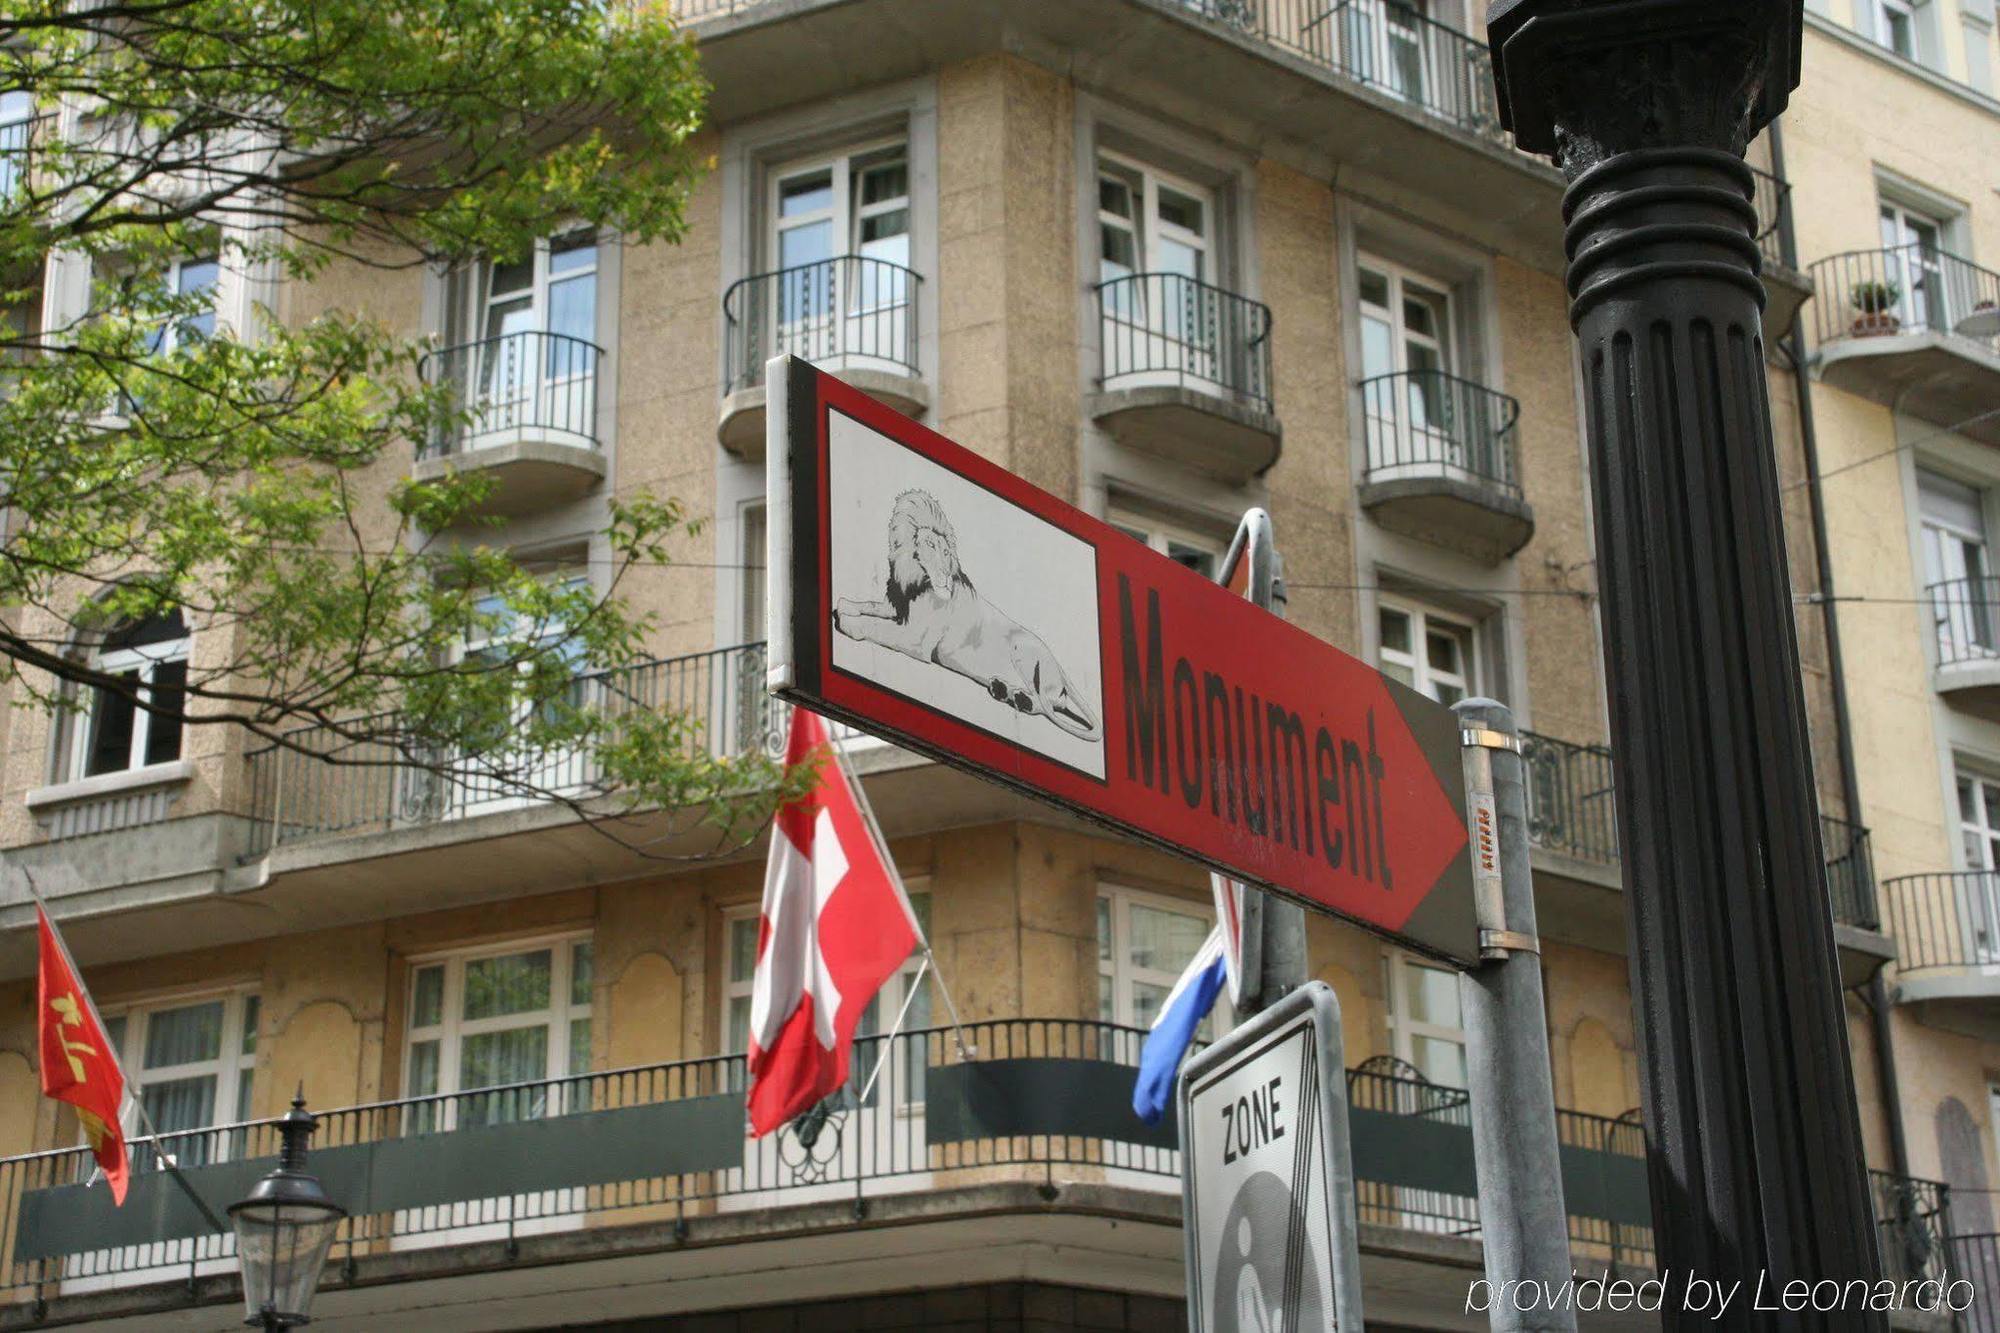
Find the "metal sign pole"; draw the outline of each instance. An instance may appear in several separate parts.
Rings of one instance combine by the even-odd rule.
[[[1468,1044],[1469,1089],[1490,1327],[1495,1330],[1571,1333],[1577,1327],[1574,1309],[1549,1309],[1553,1299],[1518,1300],[1521,1291],[1554,1294],[1571,1278],[1571,1259],[1562,1181],[1530,862],[1524,763],[1510,709],[1494,700],[1468,699],[1454,706],[1462,728],[1475,893],[1479,911],[1482,964],[1459,975]]]

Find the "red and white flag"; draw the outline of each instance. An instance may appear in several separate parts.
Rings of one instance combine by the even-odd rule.
[[[847,1081],[854,1032],[871,1000],[922,938],[898,876],[877,843],[831,750],[825,720],[805,709],[793,709],[786,761],[797,765],[819,756],[818,780],[812,791],[781,809],[774,822],[763,902],[751,1014],[748,1106],[753,1138],[763,1136],[817,1104]]]

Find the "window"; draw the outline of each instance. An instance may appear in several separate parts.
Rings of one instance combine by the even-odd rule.
[[[1893,313],[1909,329],[1945,329],[1950,324],[1940,255],[1947,224],[1944,219],[1885,199],[1878,206],[1881,238],[1885,251],[1885,278],[1898,291]]]
[[[1221,545],[1206,535],[1170,522],[1115,509],[1108,514],[1108,522],[1120,531],[1206,578],[1213,580],[1218,573],[1223,552]]]
[[[1145,1029],[1151,1027],[1170,991],[1214,927],[1211,907],[1127,888],[1101,887],[1097,898],[1098,990],[1100,1020]],[[1198,1030],[1198,1037],[1205,1041],[1228,1029],[1232,1021],[1226,992]]]
[[[12,195],[25,179],[36,118],[32,94],[16,89],[0,93],[0,198]]]
[[[228,1155],[229,1145],[195,1131],[246,1120],[251,1112],[260,1004],[256,993],[240,992],[192,1001],[181,1000],[131,1008],[105,1019],[108,1036],[136,1096],[162,1137],[162,1149],[181,1165],[200,1165]]]
[[[1431,1083],[1461,1089],[1467,1086],[1467,1038],[1464,1029],[1457,972],[1394,949],[1384,956],[1386,1008],[1394,1055],[1417,1069]]]
[[[1961,769],[1956,776],[1962,851],[1966,870],[1982,873],[1971,876],[1957,912],[1962,916],[1974,957],[1981,962],[2000,961],[2000,872],[2000,820],[2000,781]]]
[[[481,265],[470,318],[478,340],[471,356],[458,360],[458,374],[470,374],[478,413],[472,425],[474,435],[523,426],[543,426],[594,437],[598,257],[595,233],[584,229],[539,241],[530,255],[511,263]]]
[[[181,757],[190,640],[179,612],[129,624],[106,636],[89,657],[91,669],[117,679],[129,690],[93,689],[87,708],[69,722],[71,740],[65,777],[73,780],[174,762]]]
[[[910,996],[910,989],[923,965],[924,953],[919,946],[889,979],[869,1004],[856,1030],[857,1039],[850,1069],[850,1090],[858,1094],[880,1059],[879,1041],[863,1040],[881,1035],[895,1020],[907,997],[910,1003],[901,1028],[906,1033],[929,1027],[933,1018],[929,984]],[[748,1051],[761,911],[757,905],[731,910],[724,919],[725,977],[723,1001],[724,1053],[734,1055]],[[895,1074],[885,1068],[883,1078],[906,1080],[897,1100],[921,1100],[922,1080],[928,1058],[920,1043],[910,1042]],[[904,886],[922,934],[927,940],[930,928],[930,896],[924,880],[914,880]],[[732,1086],[740,1087],[747,1082],[747,1069],[732,1065]]]
[[[1994,91],[1992,54],[1994,41],[1993,28],[1989,18],[1977,16],[1969,12],[1962,12],[1961,16],[1967,72],[1967,83],[1976,90],[1991,95]]]
[[[1430,0],[1356,0],[1335,10],[1340,17],[1346,64],[1351,73],[1393,95],[1428,106],[1432,104],[1440,60],[1449,60],[1456,52],[1456,47],[1441,47],[1437,32]]]
[[[1983,517],[1983,494],[1974,488],[1924,468],[1917,469],[1924,576],[1932,610],[1936,648],[1941,664],[1994,654],[2000,643],[1995,634],[1993,607],[2000,590],[1990,575]]]
[[[764,500],[759,499],[743,506],[741,510],[741,536],[739,554],[741,581],[741,643],[762,641],[766,636],[767,543],[767,508]]]
[[[1911,0],[1856,0],[1860,4],[1872,4],[1877,38],[1881,44],[1901,56],[1914,60],[1917,56],[1916,39],[1916,14]]]
[[[1415,603],[1383,599],[1378,606],[1378,665],[1383,672],[1448,706],[1472,694],[1477,687],[1476,640],[1471,625]]]
[[[1508,424],[1495,418],[1497,397],[1463,382],[1456,374],[1456,318],[1450,285],[1433,277],[1364,255],[1357,271],[1361,343],[1362,391],[1368,475],[1376,479],[1421,473],[1430,476],[1441,468],[1500,479],[1507,472],[1498,437]]]
[[[1215,281],[1211,249],[1215,209],[1211,192],[1191,183],[1151,170],[1127,159],[1105,154],[1099,164],[1100,281],[1107,282],[1141,273],[1162,273],[1200,281]]]
[[[1246,386],[1247,367],[1240,365],[1261,329],[1246,313],[1246,303],[1219,289],[1223,279],[1216,241],[1218,211],[1212,190],[1107,153],[1098,161],[1099,287],[1103,376],[1106,381],[1133,375],[1151,375],[1161,383],[1197,379],[1219,385]]]
[[[915,366],[914,329],[908,313],[911,216],[910,175],[906,145],[899,142],[782,168],[771,176],[769,248],[776,271],[768,281],[770,310],[778,333],[777,349],[813,359],[847,356],[882,359],[903,366]]]
[[[164,323],[149,337],[149,351],[169,354],[188,343],[213,337],[215,325],[213,298],[219,282],[219,259],[213,255],[176,261],[171,265],[166,280],[167,290],[177,297],[194,298],[206,297],[195,312]]]
[[[587,1090],[550,1083],[588,1075],[592,1060],[593,944],[587,937],[575,936],[524,946],[518,944],[423,962],[411,971],[404,1095],[414,1098],[500,1089],[481,1096],[462,1096],[412,1107],[412,1132],[512,1122],[589,1107]]]

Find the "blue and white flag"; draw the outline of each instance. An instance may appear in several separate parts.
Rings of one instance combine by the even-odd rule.
[[[1177,1072],[1202,1020],[1206,1017],[1226,982],[1224,927],[1218,925],[1200,948],[1167,997],[1142,1047],[1132,1103],[1136,1114],[1148,1125],[1158,1124],[1172,1098]]]

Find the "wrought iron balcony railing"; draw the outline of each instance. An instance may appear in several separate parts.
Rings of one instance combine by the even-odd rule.
[[[1522,732],[1523,754],[1527,775],[1529,833],[1534,845],[1586,862],[1615,866],[1620,860],[1616,823],[1613,757],[1609,746],[1573,743],[1530,732]],[[1871,931],[1881,927],[1872,859],[1870,832],[1865,826],[1822,814],[1821,827],[1832,913],[1836,922]]]
[[[1925,591],[1931,612],[1934,645],[1939,666],[1948,666],[1963,662],[2000,657],[2000,579],[1991,576],[1948,580],[1928,585]]]
[[[977,1063],[964,1063],[949,1028],[898,1035],[866,1103],[856,1095],[884,1052],[880,1037],[858,1042],[854,1081],[811,1132],[796,1124],[760,1141],[745,1138],[743,1056],[712,1057],[320,1112],[310,1166],[350,1215],[338,1233],[342,1256],[617,1224],[669,1222],[733,1212],[1013,1182],[1044,1187],[1085,1180],[1177,1195],[1180,1168],[1175,1126],[1145,1127],[1128,1109],[1143,1032],[1093,1020],[1025,1019],[972,1023],[964,1032]],[[192,1185],[220,1211],[271,1165],[276,1136],[270,1121],[191,1131],[138,1142],[128,1206],[114,1209],[104,1189],[88,1187],[92,1158],[82,1147],[0,1159],[0,1288],[50,1297],[107,1286],[169,1281],[232,1264],[234,1237],[210,1231],[158,1166],[158,1152],[171,1153]],[[1426,1083],[1406,1066],[1374,1060],[1347,1075],[1363,1221],[1434,1234],[1477,1236],[1479,1224],[1467,1095]],[[1628,1123],[1565,1110],[1558,1115],[1573,1240],[1581,1255],[1624,1263],[1649,1263],[1651,1240],[1642,1135]]]
[[[1521,409],[1517,399],[1441,371],[1421,370],[1374,376],[1360,381],[1366,448],[1364,481],[1380,481],[1412,477],[1453,477],[1518,498],[1521,492],[1514,430]]]
[[[461,420],[421,444],[419,458],[452,454],[514,440],[530,434],[595,448],[597,444],[597,383],[602,350],[593,343],[566,335],[541,331],[522,331],[438,350],[425,356],[421,371],[427,383],[446,386]]]
[[[1782,224],[1790,208],[1790,185],[1788,181],[1752,164],[1750,168],[1753,176],[1753,203],[1757,219],[1757,243],[1765,266],[1784,265],[1782,249]]]
[[[1261,303],[1187,276],[1171,273],[1138,273],[1101,282],[1096,286],[1100,324],[1100,382],[1107,390],[1151,383],[1171,383],[1196,388],[1269,413],[1272,407],[1269,309]]]
[[[1815,285],[1816,335],[1820,343],[1901,333],[1929,332],[1962,338],[2000,355],[2000,274],[1921,243],[1889,248],[1855,251],[1820,259],[1811,268]]]
[[[787,353],[813,362],[857,368],[872,367],[919,378],[919,293],[922,276],[899,264],[858,255],[848,255],[743,278],[725,291],[725,393],[761,384],[766,360]]]
[[[545,755],[432,756],[399,733],[394,713],[303,728],[247,756],[254,856],[288,842],[327,835],[376,833],[521,808],[552,792],[583,800],[607,791],[591,754],[573,749]],[[614,718],[625,712],[677,711],[691,720],[690,743],[718,756],[781,752],[790,712],[766,692],[763,644],[756,643],[581,675],[574,684],[583,701]]]
[[[1890,906],[1890,921],[1898,942],[1898,972],[1909,979],[1940,969],[1977,969],[2000,966],[2000,872],[1975,870],[1898,876],[1884,881],[1883,887]]]

